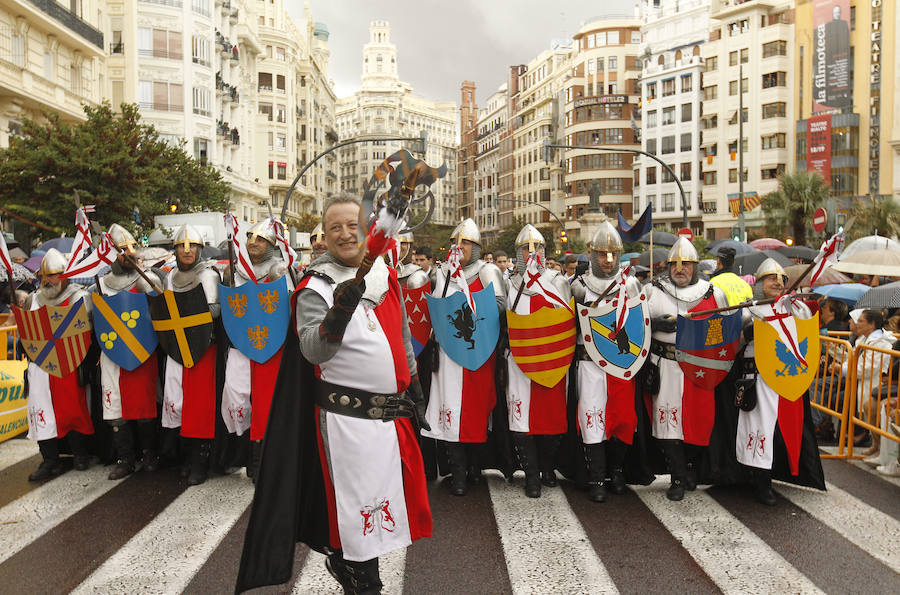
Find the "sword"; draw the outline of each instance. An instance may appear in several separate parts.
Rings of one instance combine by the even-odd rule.
[[[229,229],[228,238],[229,275],[230,287],[235,287],[235,281],[234,270],[236,261],[234,251],[234,234],[231,216],[230,217],[230,210],[226,216],[228,229]]]

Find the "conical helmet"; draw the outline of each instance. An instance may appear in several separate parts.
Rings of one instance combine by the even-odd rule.
[[[67,258],[55,248],[51,248],[46,253],[41,261],[40,272],[41,276],[46,276],[63,273],[68,263]]]
[[[768,275],[780,275],[785,283],[787,281],[788,277],[783,267],[771,257],[764,260],[760,265],[756,271],[755,274],[756,279],[759,280]]]
[[[134,249],[137,243],[133,235],[125,228],[118,224],[114,223],[110,227],[108,231],[116,248],[120,249],[127,248]]]
[[[310,235],[310,243],[313,244],[317,242],[324,242],[322,223],[318,223],[314,228]]]
[[[683,263],[687,262],[698,263],[699,259],[698,253],[691,242],[686,237],[679,237],[668,253],[667,260],[668,263],[674,263],[676,266],[676,271],[681,271]]]
[[[397,235],[397,243],[407,243],[412,244],[414,239],[413,233],[410,231],[406,231]]]
[[[474,220],[470,218],[467,218],[460,223],[453,231],[450,239],[458,244],[461,240],[468,240],[480,246],[482,245],[482,241],[480,232]]]
[[[602,222],[591,238],[591,246],[591,250],[621,253],[623,246],[621,238],[618,232],[608,219]]]
[[[517,254],[522,246],[528,246],[529,252],[533,252],[540,247],[546,246],[544,238],[537,228],[530,224],[526,224],[519,233],[516,238],[515,243]]]
[[[190,250],[190,245],[195,244],[202,246],[204,243],[201,233],[193,226],[189,224],[183,224],[176,232],[174,240],[174,245],[183,245],[185,250]]]
[[[262,238],[272,245],[276,245],[276,239],[273,219],[266,218],[252,226],[247,233],[248,238],[258,237]]]

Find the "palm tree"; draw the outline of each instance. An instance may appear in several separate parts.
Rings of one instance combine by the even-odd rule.
[[[886,237],[892,237],[900,235],[900,206],[890,195],[881,198],[863,199],[858,202],[856,213],[857,221],[848,232],[852,238],[875,234]]]
[[[820,174],[813,172],[796,172],[779,176],[778,189],[763,197],[762,206],[765,216],[767,232],[774,236],[779,232],[792,237],[797,245],[806,245],[808,235],[812,227],[813,215],[816,209],[823,206],[829,194],[829,188]]]

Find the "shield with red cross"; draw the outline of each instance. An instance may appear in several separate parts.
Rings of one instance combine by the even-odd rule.
[[[432,328],[428,306],[425,296],[430,287],[426,285],[419,288],[412,289],[407,287],[403,289],[406,313],[411,336],[411,340],[415,355],[418,356],[424,348],[430,337]]]
[[[91,325],[83,299],[72,304],[65,306],[43,306],[35,310],[25,310],[14,306],[14,313],[21,340],[28,359],[50,375],[62,378],[74,372],[84,359],[91,344]]]

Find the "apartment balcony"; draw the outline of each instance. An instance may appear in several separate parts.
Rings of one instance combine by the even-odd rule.
[[[117,43],[109,43],[109,51],[110,55],[120,55],[124,54],[124,42],[121,41]]]
[[[29,3],[42,12],[97,48],[102,52],[104,45],[104,41],[102,32],[86,21],[82,19],[55,0],[29,0]]]
[[[177,112],[183,112],[184,106],[180,104],[176,104],[165,102],[157,102],[139,102],[139,108],[142,110],[162,111]]]
[[[717,214],[717,203],[714,201],[702,201],[702,212],[705,214]]]

